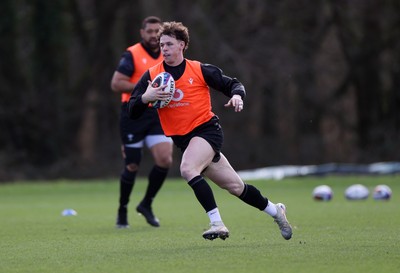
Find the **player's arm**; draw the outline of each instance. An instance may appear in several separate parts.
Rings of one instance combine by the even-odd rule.
[[[130,98],[128,107],[129,115],[132,119],[136,119],[140,117],[147,108],[150,101],[144,100],[143,102],[142,97],[143,95],[146,91],[148,87],[150,79],[150,75],[148,70],[142,76],[138,83],[135,86],[132,93]]]
[[[243,100],[246,95],[245,89],[242,83],[235,78],[232,78],[228,76],[224,75],[221,69],[213,65],[209,64],[201,64],[201,69],[205,80],[208,85],[209,86],[214,89],[221,92],[230,98],[234,95],[239,95]]]
[[[130,81],[130,77],[126,75],[121,73],[122,72],[115,71],[112,78],[111,83],[111,88],[114,92],[121,93],[131,93],[135,86],[135,84],[131,82]]]
[[[122,54],[120,61],[116,70],[113,75],[111,82],[111,88],[114,92],[121,93],[131,93],[135,86],[135,84],[131,82],[130,81],[131,75],[132,77],[134,71],[134,67],[133,60],[131,52],[127,51]]]
[[[243,100],[246,96],[246,92],[244,87],[242,83],[235,78],[232,78],[228,76],[224,75],[221,69],[215,66],[208,64],[202,64],[201,67],[204,78],[208,86],[216,90],[221,92],[231,99],[225,104],[225,107],[234,107],[235,112],[240,112],[243,108]]]

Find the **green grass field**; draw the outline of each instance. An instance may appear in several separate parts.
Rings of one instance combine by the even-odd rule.
[[[227,240],[205,241],[200,235],[208,226],[208,218],[196,200],[192,191],[182,179],[168,179],[154,203],[154,210],[161,222],[161,228],[150,227],[143,217],[134,213],[134,208],[143,194],[146,184],[144,180],[139,180],[135,187],[130,206],[130,229],[120,230],[114,228],[118,195],[118,180],[28,182],[0,185],[0,273],[25,272],[56,273],[71,272],[175,272],[208,272],[247,272],[294,272],[298,273],[329,272],[346,273],[367,272],[400,273],[400,176],[364,177],[329,176],[323,177],[288,179],[277,181],[247,181],[257,187],[275,203],[282,202],[286,204],[288,218],[294,228],[293,238],[287,241],[282,238],[276,225],[270,217],[249,206],[222,190],[213,186],[223,219],[232,234]],[[387,184],[393,189],[393,195],[390,201],[376,201],[371,198],[363,201],[346,201],[343,195],[345,188],[354,183],[362,183],[372,190],[376,184]],[[316,202],[310,196],[314,187],[321,184],[330,185],[334,191],[334,198],[329,202]],[[77,216],[61,216],[62,209],[72,208],[79,212]]]

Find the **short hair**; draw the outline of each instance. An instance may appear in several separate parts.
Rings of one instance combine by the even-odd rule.
[[[184,42],[185,46],[184,51],[188,48],[189,42],[189,33],[188,28],[181,23],[182,22],[169,21],[171,22],[165,22],[163,23],[159,32],[158,35],[159,38],[163,35],[174,37],[176,39]]]
[[[149,16],[143,19],[141,28],[144,29],[146,28],[147,24],[155,24],[157,23],[161,25],[162,23],[161,19],[159,17],[153,16]]]

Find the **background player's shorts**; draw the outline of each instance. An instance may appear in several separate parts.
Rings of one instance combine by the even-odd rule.
[[[212,162],[218,162],[220,158],[220,154],[224,138],[223,132],[222,128],[219,123],[219,119],[216,115],[207,122],[195,128],[194,130],[187,134],[182,136],[172,136],[174,143],[177,147],[181,149],[182,153],[184,152],[188,145],[190,141],[193,137],[201,137],[207,141],[212,147],[215,152],[215,155]]]
[[[127,107],[127,103],[123,103],[121,108],[120,125],[120,133],[122,144],[127,148],[141,148],[145,145],[149,148],[156,144],[164,142],[172,142],[171,138],[165,136],[161,126],[157,111],[156,109],[150,107],[144,112],[142,116],[137,119],[133,120],[128,116]]]

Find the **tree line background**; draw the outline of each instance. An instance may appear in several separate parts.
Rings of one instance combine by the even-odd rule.
[[[100,0],[3,0],[0,9],[0,180],[70,178],[118,176],[122,167],[118,121],[120,108],[119,96],[110,90],[110,80],[122,53],[129,45],[139,41],[139,27],[144,16],[155,15],[165,20],[181,21],[190,29],[190,45],[185,57],[220,66],[228,75],[238,78],[246,86],[247,94],[244,111],[238,114],[224,108],[227,98],[217,92],[213,94],[213,111],[221,117],[226,139],[223,150],[237,170],[285,164],[319,164],[328,162],[357,163],[399,160],[400,143],[400,2],[396,0],[246,0],[208,0],[188,1],[124,0],[120,1]],[[178,175],[180,152],[175,150],[175,162],[170,174]],[[151,162],[148,153],[143,164],[144,171]]]

